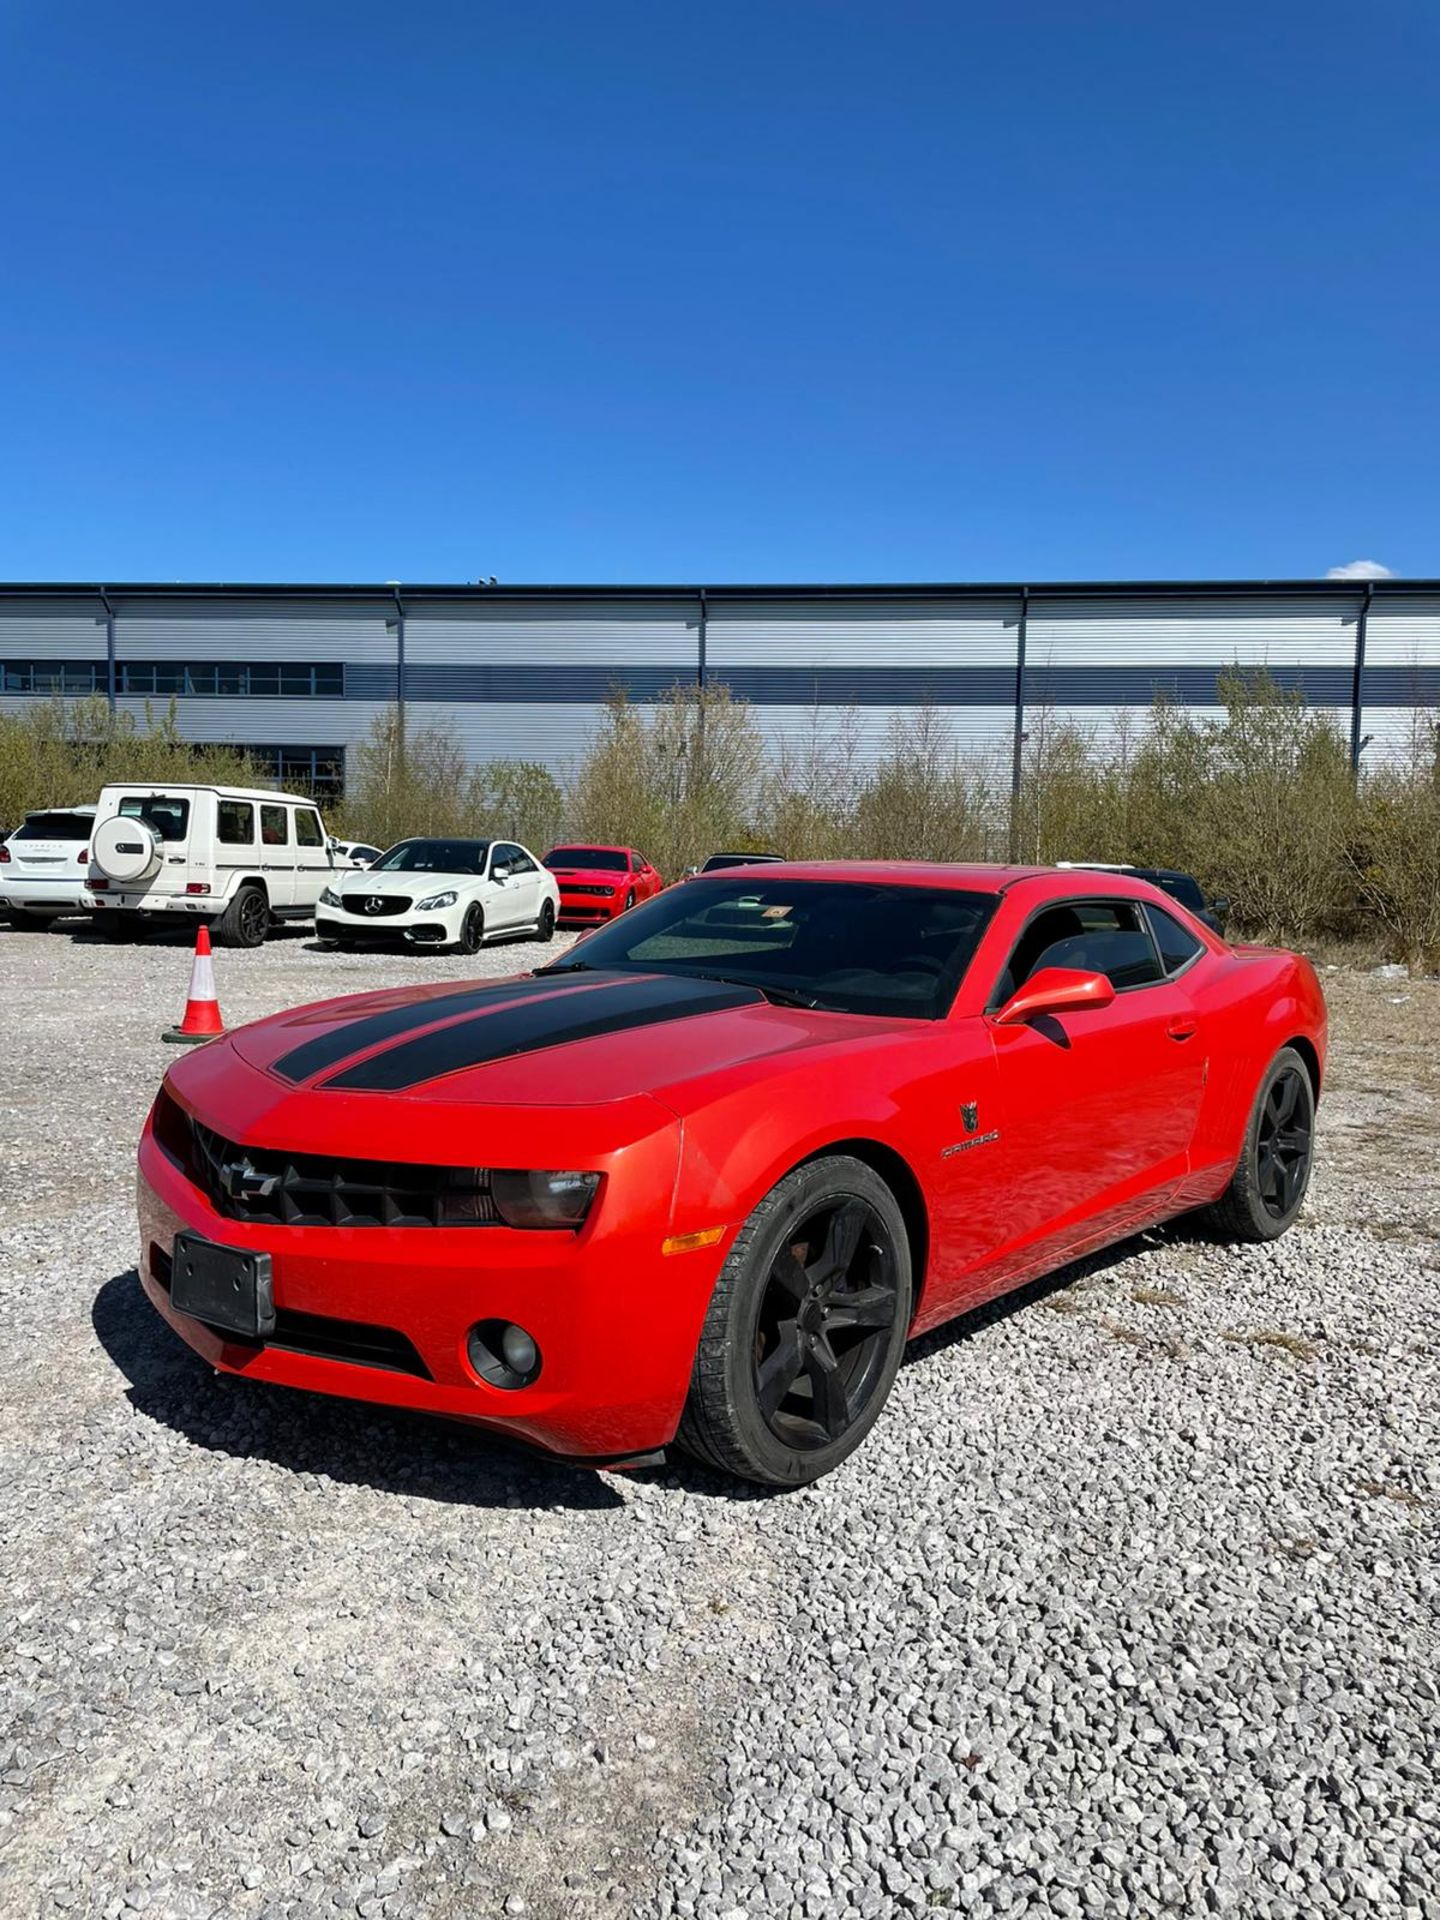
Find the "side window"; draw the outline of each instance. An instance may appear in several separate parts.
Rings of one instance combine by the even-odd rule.
[[[1045,910],[1024,930],[1000,979],[991,1005],[999,1005],[1036,973],[1051,968],[1103,973],[1118,991],[1157,983],[1164,977],[1154,944],[1137,904],[1082,901]]]
[[[296,842],[303,847],[317,847],[324,844],[324,838],[319,817],[312,809],[297,809],[295,815]]]
[[[230,846],[253,846],[255,838],[255,825],[254,808],[252,803],[223,799],[218,802],[217,819],[217,839],[220,844]]]
[[[643,871],[646,863],[643,855],[636,851],[632,851],[629,855],[629,864],[631,871],[638,872]]]
[[[515,869],[515,861],[519,849],[508,843],[499,843],[493,848],[491,873],[494,878],[506,877]]]
[[[1150,906],[1147,910],[1166,976],[1171,977],[1180,971],[1203,950],[1203,944],[1165,910]]]
[[[285,846],[289,844],[288,825],[288,810],[283,806],[262,805],[260,810],[262,842],[267,846]]]
[[[524,850],[517,847],[511,849],[511,869],[513,873],[528,873],[536,871],[535,864]]]

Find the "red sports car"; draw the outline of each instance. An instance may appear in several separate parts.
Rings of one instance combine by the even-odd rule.
[[[560,892],[559,924],[563,926],[586,926],[606,922],[659,893],[663,887],[662,877],[641,852],[633,848],[590,845],[566,845],[553,848],[543,862],[554,873]]]
[[[277,1015],[214,1042],[171,1067],[140,1141],[141,1274],[152,1303],[213,1365],[255,1378],[458,1417],[597,1464],[635,1461],[677,1441],[716,1467],[772,1485],[810,1482],[848,1455],[880,1414],[909,1337],[1138,1228],[1202,1207],[1230,1239],[1273,1240],[1293,1222],[1306,1194],[1326,1040],[1325,1004],[1309,963],[1285,951],[1231,947],[1156,888],[1120,873],[881,864],[756,867],[667,890],[551,966],[503,982],[433,985],[346,998]]]

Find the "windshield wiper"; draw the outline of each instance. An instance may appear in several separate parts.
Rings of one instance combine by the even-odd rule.
[[[531,970],[536,977],[588,971],[600,971],[590,963],[583,959],[554,963]]]
[[[812,996],[805,995],[793,989],[752,980],[706,972],[695,972],[685,969],[685,977],[703,979],[723,984],[750,988],[764,996],[771,1004],[814,1010],[823,1010],[823,1003]]]

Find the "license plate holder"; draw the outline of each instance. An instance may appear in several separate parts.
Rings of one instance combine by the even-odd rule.
[[[188,1232],[175,1237],[172,1259],[171,1302],[175,1309],[218,1329],[252,1340],[266,1338],[276,1330],[271,1255],[228,1247]]]

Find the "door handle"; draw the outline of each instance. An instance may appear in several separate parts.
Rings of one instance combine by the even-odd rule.
[[[1186,1041],[1196,1033],[1198,1022],[1192,1017],[1177,1017],[1169,1022],[1166,1031],[1168,1037],[1176,1041]]]

